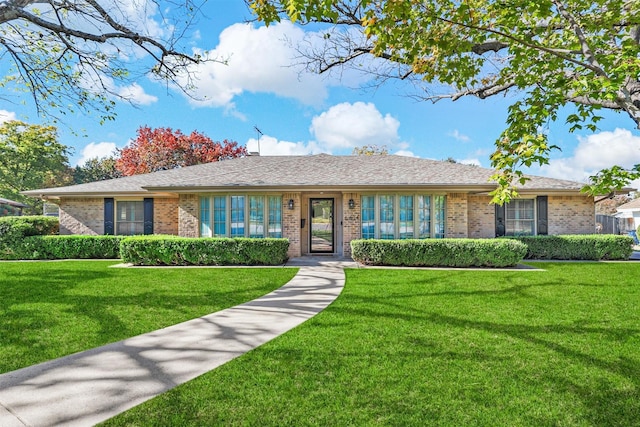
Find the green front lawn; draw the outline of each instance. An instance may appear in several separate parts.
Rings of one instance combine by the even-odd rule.
[[[56,262],[0,262],[0,373],[9,371],[165,327],[221,310],[259,297],[283,285],[295,275],[296,269],[283,268],[253,269],[229,268],[224,269],[214,268],[109,268],[115,261],[60,261]]]
[[[640,417],[640,264],[570,263],[534,264],[548,271],[470,271],[348,270],[345,292],[326,310],[294,330],[233,361],[105,423],[114,426],[292,425],[503,426],[553,426],[637,425]]]

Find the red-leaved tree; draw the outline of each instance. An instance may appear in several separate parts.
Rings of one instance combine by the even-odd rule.
[[[126,176],[152,172],[217,161],[245,156],[247,153],[246,148],[232,141],[215,142],[208,137],[196,131],[186,136],[179,130],[174,131],[170,128],[160,128],[152,129],[147,126],[142,126],[137,131],[137,137],[125,148],[118,150],[116,169]]]

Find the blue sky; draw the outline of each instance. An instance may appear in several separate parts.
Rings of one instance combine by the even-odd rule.
[[[197,130],[218,141],[229,139],[257,152],[257,127],[261,130],[260,149],[262,155],[310,154],[315,153],[350,154],[354,146],[369,144],[386,145],[390,152],[434,159],[451,158],[489,168],[493,143],[504,127],[507,108],[515,95],[484,100],[464,98],[454,102],[444,100],[437,103],[419,102],[407,96],[411,88],[395,83],[368,90],[358,88],[370,82],[366,76],[349,73],[341,77],[312,75],[295,66],[296,50],[291,46],[314,30],[284,22],[267,28],[257,23],[244,23],[252,17],[241,0],[218,0],[204,4],[203,15],[182,41],[186,47],[227,60],[227,64],[207,63],[194,70],[198,73],[195,93],[199,101],[187,97],[178,91],[143,76],[120,90],[130,96],[138,105],[133,107],[123,102],[118,103],[116,121],[99,125],[95,117],[76,115],[59,127],[60,141],[74,148],[71,165],[81,163],[88,158],[105,155],[117,147],[124,147],[142,125],[179,129],[186,133]],[[562,152],[553,152],[550,166],[532,169],[529,173],[582,181],[599,169],[617,164],[628,167],[640,162],[640,133],[625,115],[607,112],[597,133],[587,132],[570,134],[562,121],[549,127],[550,141],[562,147]],[[32,106],[0,101],[0,120],[14,118],[33,123],[41,123]],[[146,17],[150,23],[159,18],[157,14]]]

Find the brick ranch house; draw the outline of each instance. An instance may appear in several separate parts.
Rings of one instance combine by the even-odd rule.
[[[350,256],[350,240],[361,238],[491,238],[502,235],[525,234],[592,234],[595,230],[594,198],[580,193],[581,183],[534,176],[519,189],[520,197],[502,207],[491,204],[489,193],[496,185],[488,180],[493,170],[470,165],[390,155],[364,156],[336,156],[320,154],[307,156],[252,156],[152,173],[65,187],[26,191],[27,195],[59,203],[60,234],[168,234],[189,237],[211,236],[284,237],[290,240],[289,257],[320,253]]]

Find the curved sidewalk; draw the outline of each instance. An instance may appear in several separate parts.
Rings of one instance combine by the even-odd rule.
[[[343,289],[345,278],[341,263],[326,263],[301,267],[297,275],[287,284],[273,292],[250,302],[173,326],[94,349],[0,375],[0,426],[87,426],[96,424],[209,371],[284,333],[317,314],[334,301]]]

